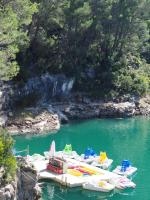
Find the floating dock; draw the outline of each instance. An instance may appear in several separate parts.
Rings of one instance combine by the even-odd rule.
[[[67,163],[71,163],[78,166],[89,169],[90,170],[96,171],[96,174],[92,175],[80,176],[76,176],[71,174],[67,172],[63,174],[56,174],[50,171],[46,170],[47,165],[49,161],[45,159],[45,157],[44,156],[40,156],[35,159],[32,160],[32,155],[29,160],[29,161],[34,167],[38,173],[39,177],[40,180],[45,179],[49,179],[57,182],[63,185],[70,187],[76,187],[81,186],[86,182],[88,182],[94,179],[95,180],[107,180],[120,177],[120,175],[115,174],[115,173],[104,170],[97,167],[92,166],[89,164],[84,163],[76,160],[74,159],[67,158],[66,161]]]

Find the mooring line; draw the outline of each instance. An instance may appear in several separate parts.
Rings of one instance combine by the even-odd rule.
[[[62,200],[66,200],[65,199],[56,194],[53,195],[55,196]]]
[[[34,178],[29,175],[25,173],[27,172],[22,171],[22,174],[27,177],[31,179],[35,182],[38,182],[34,179],[32,179]]]

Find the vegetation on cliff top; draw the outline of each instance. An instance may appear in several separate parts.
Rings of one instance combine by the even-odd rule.
[[[29,1],[31,0],[1,0],[0,3],[0,56],[0,78],[3,80],[7,80],[11,79],[18,74],[20,66],[19,66],[16,58],[16,54],[20,52],[21,50],[26,49],[28,44],[29,44],[29,39],[27,35],[27,25],[31,24],[32,19],[32,15],[36,10],[36,6]]]
[[[12,138],[5,129],[0,129],[0,167],[1,171],[0,176],[0,184],[11,181],[14,177],[16,173],[16,160],[12,152],[13,143],[13,139]]]
[[[6,80],[11,79],[17,75],[15,81],[24,81],[34,75],[39,75],[46,72],[55,73],[63,73],[69,76],[75,77],[76,81],[76,88],[86,91],[90,91],[98,93],[102,91],[113,97],[117,95],[128,94],[142,95],[148,92],[150,87],[150,0],[58,0],[5,0],[0,2],[0,75],[1,79]]]

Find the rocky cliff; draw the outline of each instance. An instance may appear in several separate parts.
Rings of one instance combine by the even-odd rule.
[[[0,126],[5,126],[6,123],[8,119],[8,114],[10,107],[10,100],[11,88],[10,83],[5,83],[7,82],[0,81]]]
[[[22,85],[14,85],[14,94],[12,98],[13,102],[13,104],[17,103],[27,103],[28,100],[31,105],[32,103],[37,104],[39,104],[50,101],[53,98],[58,98],[56,97],[62,98],[69,95],[74,83],[74,79],[72,78],[68,78],[65,76],[61,74],[57,75],[51,75],[47,73],[37,77],[30,78],[27,82]]]
[[[35,170],[25,162],[23,158],[20,159],[22,160],[18,160],[18,164],[20,167],[18,168],[16,181],[17,185],[16,196],[16,200],[36,200],[40,199],[41,195],[41,188],[39,187],[38,180],[38,176],[36,170]]]
[[[19,134],[30,133],[42,133],[60,129],[60,123],[66,123],[70,120],[83,119],[88,119],[96,117],[102,118],[103,117],[129,117],[137,115],[150,115],[150,96],[145,97],[140,99],[138,98],[131,98],[125,99],[124,97],[120,97],[120,99],[114,99],[114,101],[110,101],[98,100],[88,96],[88,94],[80,93],[82,94],[77,93],[75,94],[71,93],[74,82],[74,78],[67,78],[63,75],[53,75],[45,74],[39,77],[34,77],[30,79],[22,85],[16,85],[12,82],[7,83],[0,83],[0,126],[6,125],[10,133],[15,133]]]
[[[67,78],[63,75],[62,74],[56,75],[51,75],[47,73],[41,76],[37,77],[30,78],[27,82],[20,84],[16,84],[16,82],[12,81],[6,82],[0,81],[0,126],[5,126],[6,123],[9,115],[11,115],[11,111],[15,111],[17,106],[23,107],[31,105],[34,106],[42,103],[47,102],[54,98],[63,98],[68,96],[72,88],[74,83],[74,79],[72,78]]]
[[[150,99],[147,95],[147,97],[139,99],[139,102],[129,102],[129,101],[117,103],[115,102],[108,102],[96,101],[86,98],[81,99],[83,100],[79,100],[73,99],[68,101],[54,102],[38,105],[37,107],[33,107],[27,108],[17,114],[15,112],[9,120],[7,127],[10,133],[14,134],[24,134],[28,133],[33,134],[33,133],[40,134],[59,129],[61,123],[67,123],[72,120],[86,119],[97,118],[109,118],[116,117],[114,118],[122,117],[120,118],[126,117],[130,117],[138,115],[150,115]]]
[[[36,200],[40,199],[41,195],[41,188],[39,187],[38,180],[37,172],[30,166],[27,164],[24,158],[21,157],[17,159],[18,167],[17,172],[15,180],[4,186],[0,186],[0,200]]]
[[[146,115],[144,116],[150,115],[150,97],[148,96],[143,98],[142,98],[137,101],[132,101],[118,102],[118,103],[111,101],[106,102],[92,99],[84,97],[80,99],[68,102],[56,102],[52,104],[51,105],[52,110],[56,112],[58,115],[61,121],[61,122],[66,123],[70,120],[82,119],[101,118],[109,118],[116,117],[114,118],[121,117],[130,117],[138,115]]]
[[[1,186],[0,189],[0,200],[20,200],[16,198],[16,194],[17,186],[15,181],[14,181],[12,182],[11,183],[4,186]]]

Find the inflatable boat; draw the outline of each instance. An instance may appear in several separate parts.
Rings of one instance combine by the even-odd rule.
[[[113,161],[113,160],[108,158],[106,152],[100,152],[100,156],[97,156],[94,161],[93,163],[92,161],[92,165],[98,167],[102,168],[103,169],[108,169],[111,165]]]
[[[119,189],[134,188],[136,187],[136,184],[131,181],[131,180],[124,176],[122,177],[114,178],[109,180],[109,183],[115,186],[115,188]]]
[[[100,163],[95,161],[91,163],[91,165],[97,167],[107,170],[112,164],[113,160],[111,159],[107,159],[105,162],[100,164]]]
[[[85,154],[81,154],[80,158],[78,158],[79,161],[84,162],[90,164],[93,162],[94,162],[94,161],[97,156],[97,155],[93,149],[91,148],[87,148],[84,153]]]
[[[132,166],[131,165],[130,161],[126,160],[124,160],[123,159],[122,164],[121,166],[117,166],[113,171],[115,173],[120,175],[129,176],[133,175],[137,170],[137,168]]]
[[[56,151],[58,152],[55,151],[54,155],[57,157],[64,159],[67,158],[75,159],[80,157],[77,153],[77,152],[72,150],[72,145],[70,144],[66,144],[63,150],[64,151]],[[44,153],[44,157],[45,155],[46,159],[49,159],[50,156],[51,158],[50,153],[52,151],[47,152],[49,151],[45,152]]]
[[[115,187],[115,186],[111,184],[106,181],[98,181],[100,182],[94,181],[89,181],[91,182],[87,182],[83,184],[83,188],[89,190],[97,191],[102,192],[108,192],[112,191]]]

